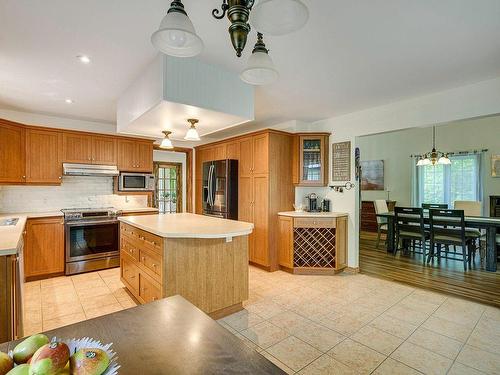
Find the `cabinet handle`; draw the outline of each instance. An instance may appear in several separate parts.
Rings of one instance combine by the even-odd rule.
[[[152,300],[155,301],[156,301],[156,297],[152,297]]]
[[[91,161],[91,157],[89,157],[88,160]]]
[[[26,176],[24,175],[21,177],[24,179],[26,179]]]
[[[59,176],[58,179],[61,180],[62,178],[62,176]]]
[[[144,257],[142,257],[142,261],[145,262],[146,258]]]
[[[130,279],[135,279],[136,278],[135,274],[134,276],[130,276]]]

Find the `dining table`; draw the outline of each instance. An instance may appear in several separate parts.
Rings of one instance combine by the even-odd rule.
[[[500,218],[494,217],[464,216],[466,228],[473,228],[486,231],[486,263],[485,267],[486,271],[493,272],[497,272],[497,245],[496,240],[497,232],[500,228]],[[393,211],[383,213],[378,213],[377,216],[385,219],[387,223],[387,253],[394,253],[396,248],[395,239],[396,230],[395,229],[395,215]],[[424,212],[424,223],[429,225],[429,216],[428,212]]]

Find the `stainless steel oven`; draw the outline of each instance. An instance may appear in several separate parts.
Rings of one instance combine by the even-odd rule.
[[[119,212],[113,209],[79,209],[63,210],[65,217],[65,242],[66,264],[65,272],[67,275],[90,271],[115,267],[119,266],[119,223],[117,219]]]
[[[153,174],[135,173],[127,173],[123,172],[125,173],[120,173],[118,180],[118,191],[155,191],[155,177]]]

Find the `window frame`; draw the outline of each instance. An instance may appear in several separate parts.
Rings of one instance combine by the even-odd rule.
[[[153,206],[159,209],[159,201],[158,197],[159,185],[159,168],[176,168],[176,195],[177,199],[176,204],[176,213],[182,213],[182,204],[183,200],[182,191],[182,163],[168,162],[160,162],[154,161],[155,188],[153,200]],[[173,213],[171,212],[160,212],[161,213]]]

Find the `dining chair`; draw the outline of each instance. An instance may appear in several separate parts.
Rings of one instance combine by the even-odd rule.
[[[378,250],[380,241],[381,234],[382,232],[387,234],[388,227],[387,224],[387,219],[382,217],[376,216],[377,224],[377,238],[376,247]],[[390,212],[389,211],[386,200],[375,200],[374,202],[374,206],[376,215],[386,213]]]
[[[459,210],[463,210],[465,216],[477,216],[477,217],[481,216],[481,209],[482,203],[479,201],[454,201],[454,209]],[[480,242],[479,241],[482,234],[479,229],[471,228],[465,228],[468,232],[476,237],[474,241],[475,248],[474,251],[481,248]]]
[[[421,243],[424,265],[426,261],[426,245],[427,241],[430,237],[429,232],[425,230],[424,222],[423,209],[421,208],[407,207],[395,207],[396,240],[396,247],[394,254],[395,256],[400,247],[400,242],[403,241],[403,247],[405,247],[404,241],[408,241],[414,245],[415,240]],[[413,248],[414,252],[415,248]]]
[[[422,207],[424,210],[435,209],[448,209],[448,204],[444,204],[426,203],[422,203]]]
[[[467,262],[471,266],[472,253],[474,250],[474,242],[476,238],[473,234],[467,231],[465,227],[465,216],[463,210],[449,210],[431,209],[429,212],[430,234],[430,251],[427,260],[428,263],[435,255],[439,260],[441,256],[441,245],[461,246],[462,252],[462,256],[464,271],[467,271]]]

